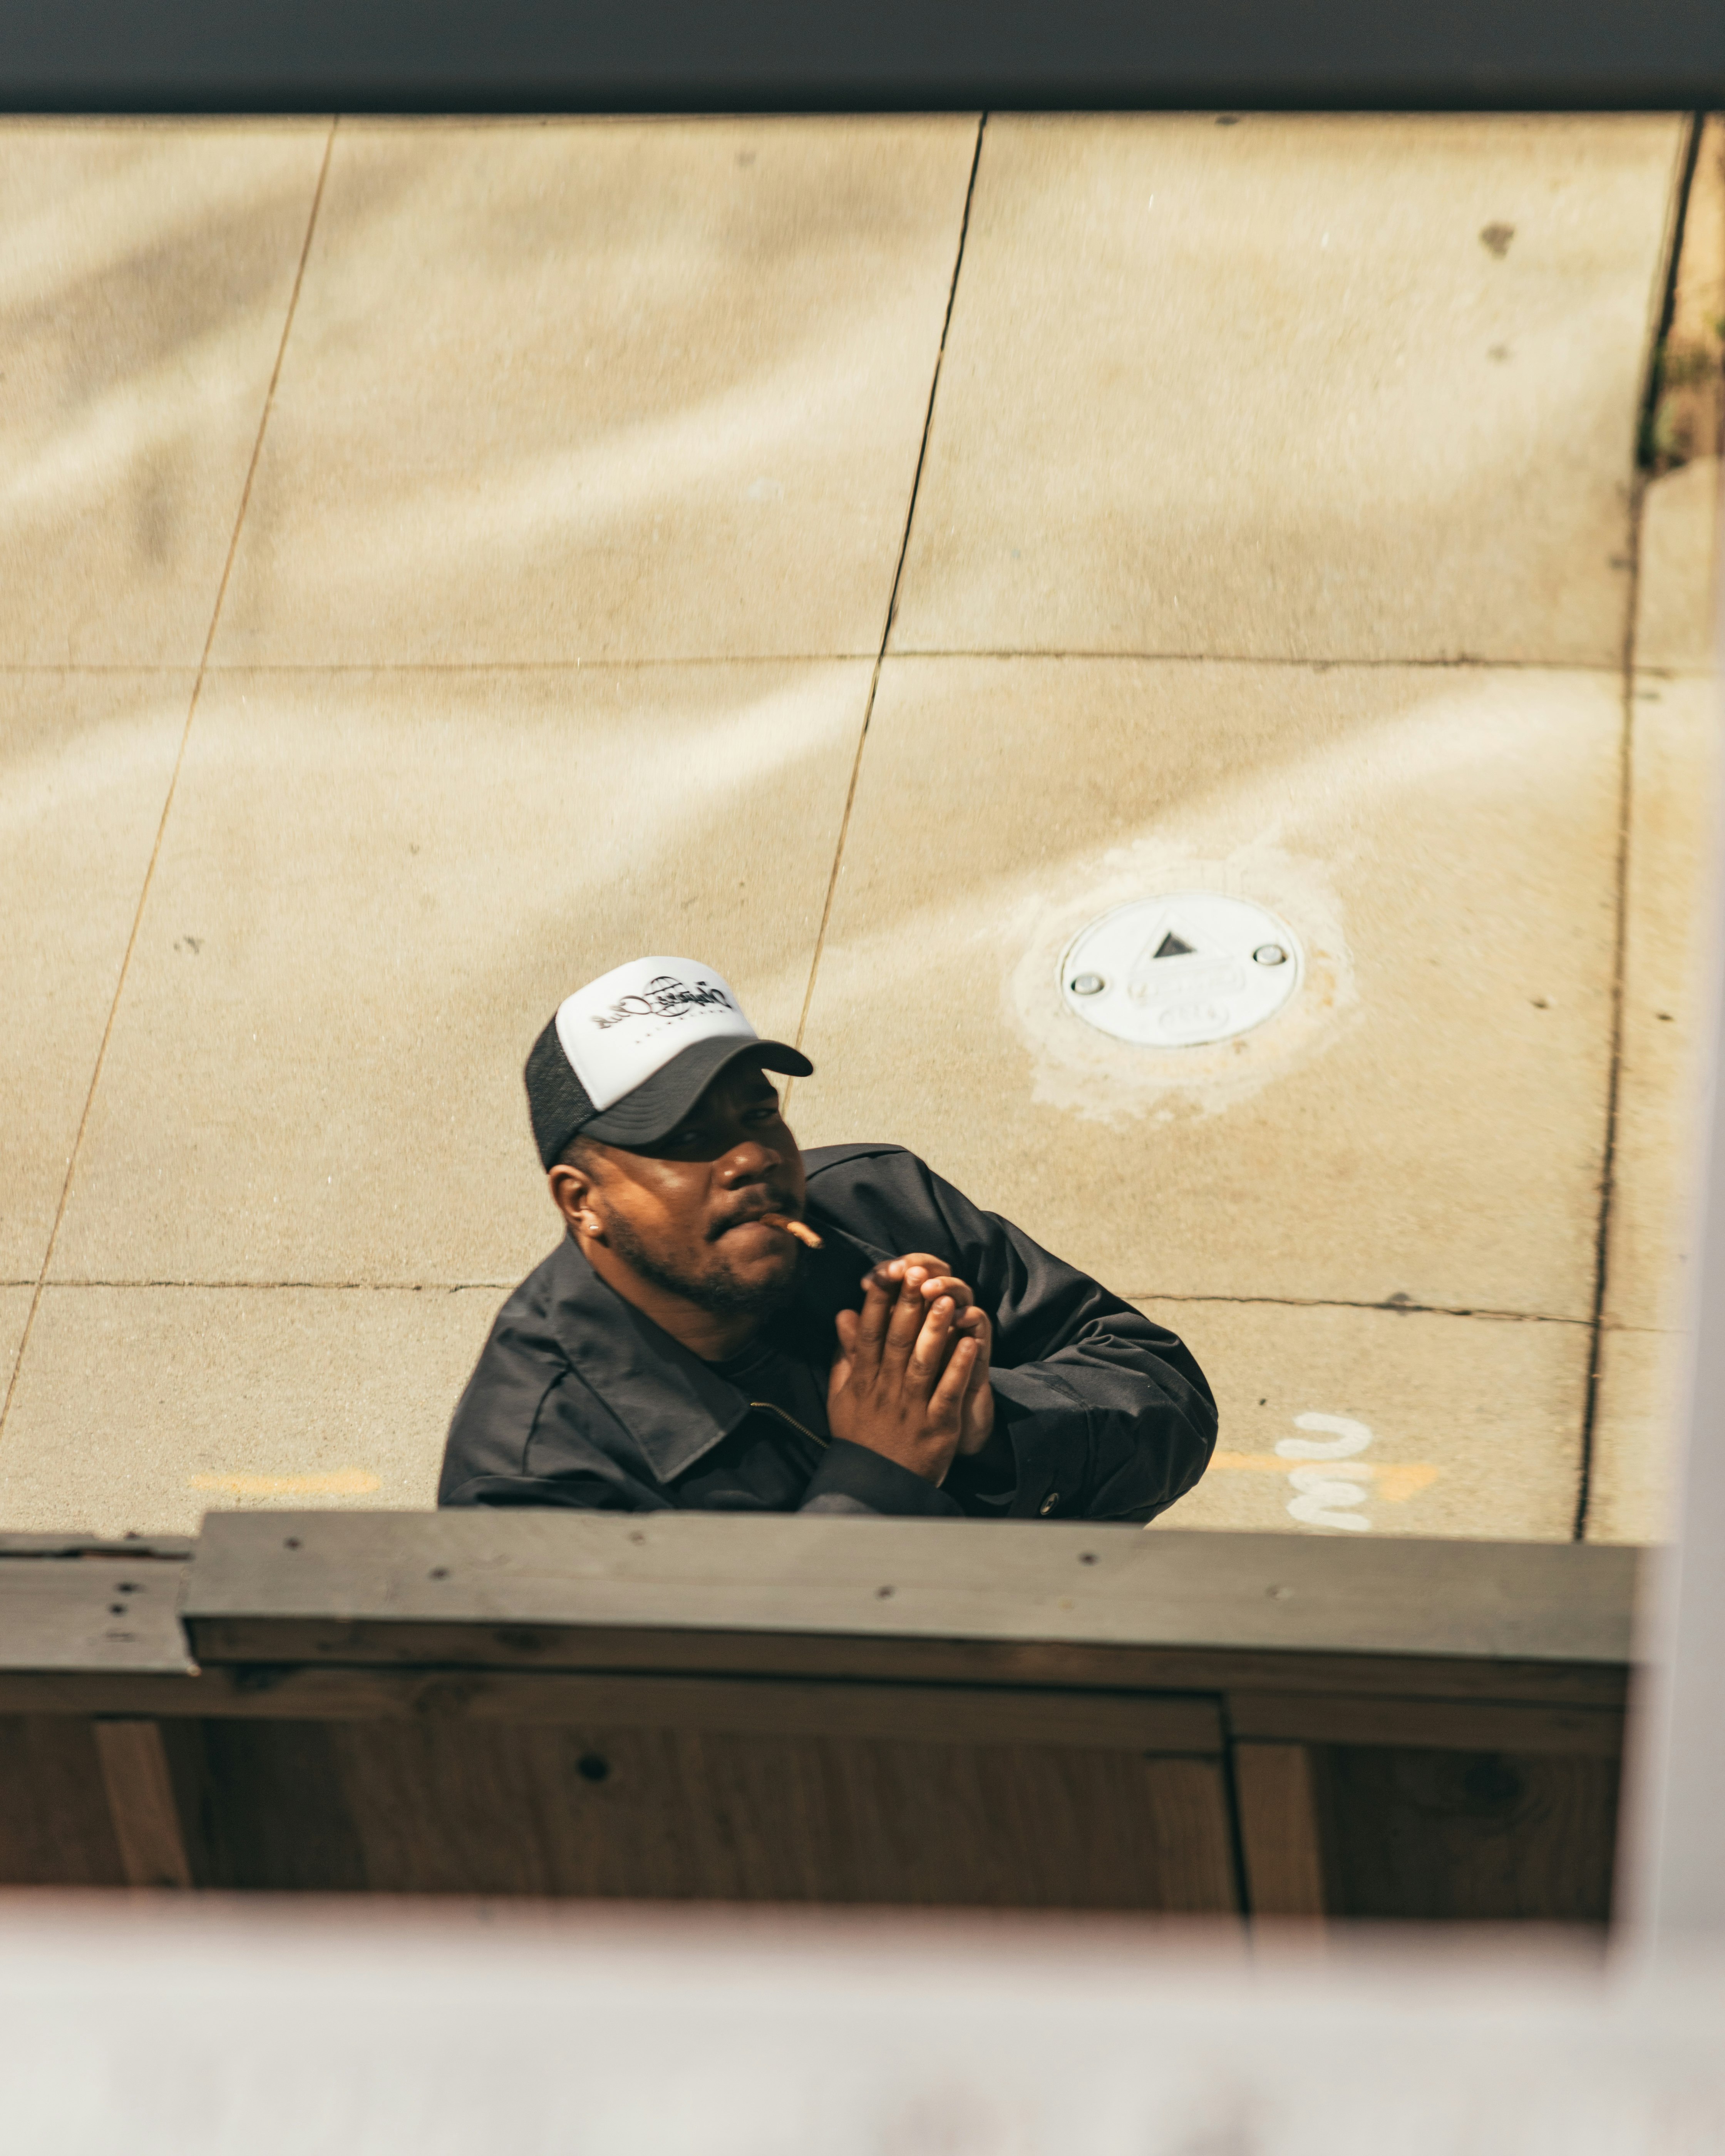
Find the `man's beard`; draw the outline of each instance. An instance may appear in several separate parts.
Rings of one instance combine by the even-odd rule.
[[[801,1246],[793,1245],[794,1259],[789,1269],[776,1279],[751,1284],[736,1278],[725,1262],[721,1247],[715,1244],[711,1261],[704,1270],[685,1270],[647,1249],[628,1223],[614,1215],[606,1224],[606,1239],[614,1251],[639,1275],[655,1286],[716,1316],[752,1315],[764,1320],[788,1306],[795,1296],[802,1256]]]

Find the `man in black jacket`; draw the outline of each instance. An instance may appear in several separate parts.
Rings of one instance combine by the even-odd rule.
[[[503,1307],[453,1419],[439,1488],[439,1504],[559,1506],[634,1512],[663,1509],[1147,1521],[1196,1483],[1215,1441],[1216,1409],[1202,1373],[1179,1341],[997,1216],[981,1211],[903,1147],[861,1143],[799,1152],[765,1070],[806,1076],[813,1067],[794,1048],[757,1037],[722,978],[691,962],[655,957],[619,967],[567,999],[534,1045],[525,1073],[534,1134],[567,1234]]]

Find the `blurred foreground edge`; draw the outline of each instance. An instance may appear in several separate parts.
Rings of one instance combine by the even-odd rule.
[[[1694,1952],[1650,1966],[1619,1965],[1550,1937],[1338,1935],[1321,1951],[1142,1922],[668,1913],[467,1904],[278,1902],[0,1896],[0,2052],[10,2148],[70,2156],[121,2148],[141,2156],[352,2148],[374,2156],[516,2148],[608,2156],[1365,2156],[1390,2150],[1461,2155],[1697,2156],[1725,2144],[1725,1956]]]
[[[210,1516],[196,1543],[0,1537],[0,1884],[470,1894],[1240,1917],[1604,1923],[1609,1913],[1638,1554],[1606,1547],[1139,1531],[1127,1527],[471,1512],[255,1512]]]
[[[24,110],[744,111],[1007,107],[1043,108],[1676,109],[1725,100],[1725,13],[1711,0],[1457,0],[1440,9],[1411,0],[1317,0],[1295,10],[1271,0],[1214,0],[1204,7],[1076,0],[881,0],[861,6],[812,8],[787,0],[666,0],[627,8],[590,0],[296,0],[249,9],[218,0],[55,0],[55,5],[11,6],[0,44],[0,104]]]

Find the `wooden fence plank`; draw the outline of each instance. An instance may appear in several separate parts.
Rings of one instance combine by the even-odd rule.
[[[100,1721],[93,1725],[94,1739],[126,1883],[141,1887],[188,1889],[199,1882],[182,1819],[180,1794],[163,1730],[153,1719]]]
[[[59,1717],[8,1716],[0,1718],[0,1886],[116,1887],[126,1883],[91,1728],[85,1722]]]
[[[1127,1909],[1215,1914],[1235,1908],[1226,1793],[1220,1761],[1008,1743],[961,1746],[851,1738],[665,1730],[350,1723],[331,1731],[332,1752],[365,1884],[375,1891],[1011,1907]]]
[[[1610,1912],[1619,1777],[1615,1762],[1594,1757],[1368,1747],[1327,1747],[1322,1754],[1330,1907],[1336,1917],[1418,1921],[1604,1922]]]
[[[1236,1743],[1231,1753],[1249,1907],[1254,1917],[1322,1918],[1327,1908],[1323,1861],[1322,1822],[1312,1753],[1306,1744],[1281,1743]]]

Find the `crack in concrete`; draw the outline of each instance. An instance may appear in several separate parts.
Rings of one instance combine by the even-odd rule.
[[[1485,1307],[1422,1304],[1404,1296],[1373,1301],[1327,1297],[1151,1292],[1132,1292],[1122,1299],[1136,1303],[1152,1301],[1184,1304],[1211,1304],[1318,1309],[1343,1309],[1386,1312],[1400,1316],[1440,1315],[1465,1319],[1588,1327],[1593,1323],[1590,1318]]]
[[[1587,1391],[1583,1417],[1572,1539],[1579,1543],[1587,1538],[1602,1378],[1602,1353],[1609,1280],[1610,1237],[1620,1110],[1627,938],[1628,879],[1633,808],[1635,654],[1646,476],[1640,460],[1660,385],[1659,356],[1675,309],[1689,194],[1693,186],[1704,115],[1692,114],[1676,173],[1659,317],[1651,344],[1631,451],[1632,475],[1628,506],[1629,573],[1620,664],[1621,720],[1619,757],[1619,811],[1608,1074],[1601,1155]]]
[[[338,120],[331,121],[280,336],[201,656],[193,680],[185,721],[110,1003],[80,1121],[69,1155],[55,1214],[0,1408],[0,1440],[3,1434],[68,1205],[70,1188],[159,859],[221,617],[285,356],[328,174]]]
[[[957,659],[1072,661],[1281,668],[1322,672],[1400,669],[1439,670],[1568,672],[1615,675],[1620,661],[1548,657],[1529,659],[1469,654],[1458,655],[1319,656],[1208,651],[1029,647],[998,648],[942,647],[912,649],[895,649],[889,655],[889,663]]]
[[[84,1278],[56,1280],[44,1282],[44,1292],[67,1290],[108,1290],[111,1291],[182,1290],[240,1292],[269,1292],[285,1290],[338,1292],[421,1293],[432,1295],[472,1292],[512,1292],[520,1284],[519,1280],[488,1280],[452,1281],[362,1281],[298,1278],[260,1281],[247,1280],[152,1277],[138,1279]]]
[[[805,994],[793,1041],[800,1050],[808,1022],[833,907],[880,675],[900,601],[901,587],[926,459],[945,352],[964,254],[988,117],[986,110],[979,116],[945,313],[933,367],[922,432],[892,584],[871,675]],[[795,1080],[787,1080],[781,1107],[788,1108]]]

